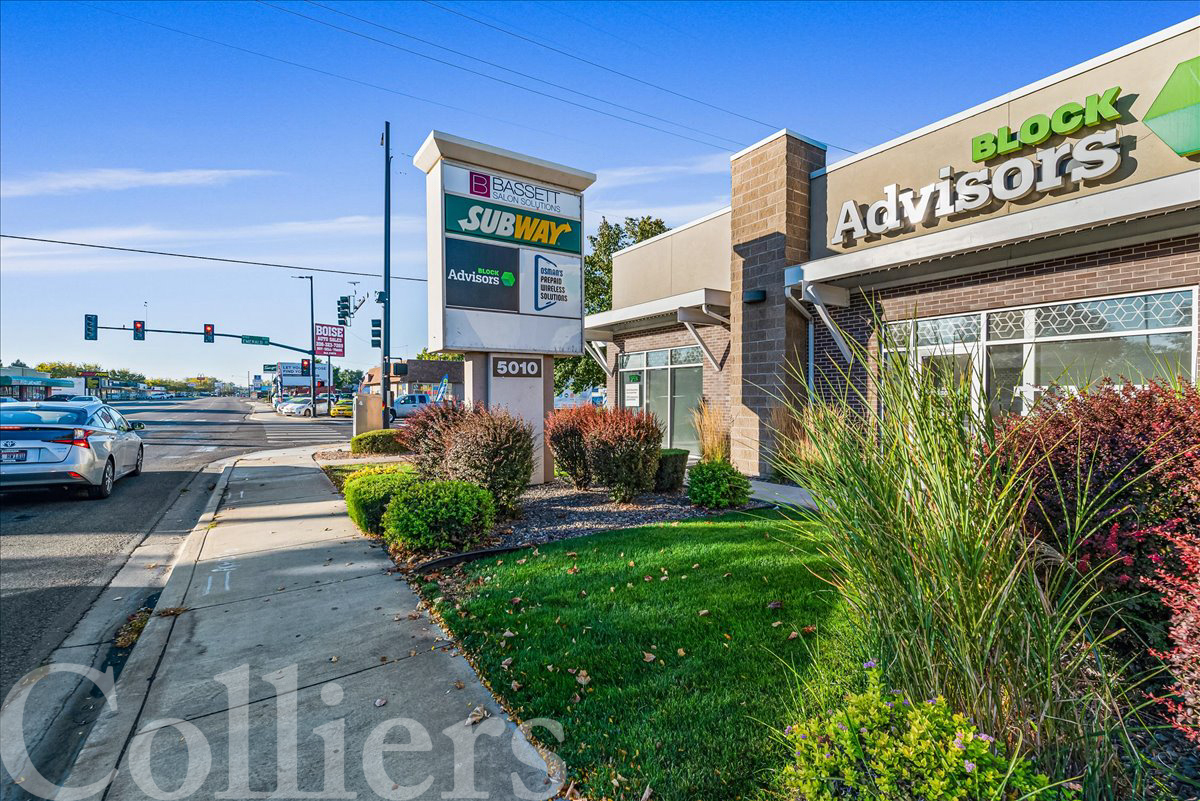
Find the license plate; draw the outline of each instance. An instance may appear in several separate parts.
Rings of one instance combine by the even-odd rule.
[[[10,450],[0,452],[0,462],[8,463],[13,462],[25,462],[27,458],[27,450]]]

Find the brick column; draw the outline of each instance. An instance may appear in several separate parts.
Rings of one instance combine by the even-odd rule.
[[[809,255],[809,173],[826,165],[824,148],[784,131],[735,156],[732,161],[731,350],[728,368],[732,423],[732,460],[739,469],[751,475],[763,475],[771,470],[767,459],[772,443],[770,424],[775,395],[799,390],[798,384],[783,367],[787,364],[804,371],[807,354],[807,321],[784,299],[783,268],[805,261]],[[743,304],[743,291],[763,289],[767,298],[761,303]]]

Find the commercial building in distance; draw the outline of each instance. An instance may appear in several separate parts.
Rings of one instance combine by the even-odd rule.
[[[696,450],[689,412],[703,397],[723,411],[732,426],[734,463],[750,474],[767,473],[774,397],[808,383],[822,393],[835,389],[822,377],[847,375],[869,403],[871,364],[891,347],[915,354],[917,369],[967,377],[982,403],[1020,414],[1051,384],[1080,386],[1103,377],[1143,379],[1171,371],[1195,379],[1197,367],[1197,286],[1200,282],[1200,19],[1193,19],[858,154],[828,164],[825,145],[786,129],[731,156],[731,206],[626,249],[614,256],[612,311],[587,316],[584,333],[590,349],[605,365],[610,403],[653,411],[666,425],[665,444]],[[857,342],[868,358],[853,358]]]

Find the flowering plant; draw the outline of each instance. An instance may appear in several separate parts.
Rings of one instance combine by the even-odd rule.
[[[1183,568],[1177,575],[1160,568],[1154,578],[1142,580],[1162,593],[1164,606],[1171,612],[1169,635],[1172,645],[1171,649],[1164,652],[1153,652],[1168,664],[1175,682],[1167,691],[1168,695],[1158,699],[1163,705],[1172,724],[1190,740],[1200,747],[1200,536],[1194,533],[1181,532],[1165,535],[1177,548]]]
[[[873,660],[864,664],[869,673],[865,692],[847,695],[843,706],[784,728],[782,735],[793,755],[779,777],[786,796],[815,801],[834,799],[857,799],[875,801],[932,801],[936,799],[1004,799],[1035,798],[1044,801],[1068,801],[1078,796],[1060,784],[1052,786],[1045,775],[1036,774],[1027,760],[1005,757],[1004,746],[989,734],[981,732],[963,716],[951,710],[943,697],[915,700],[904,697],[899,691],[885,691]]]

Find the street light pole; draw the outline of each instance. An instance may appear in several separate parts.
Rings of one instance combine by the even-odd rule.
[[[315,348],[315,302],[313,280],[311,275],[292,277],[301,280],[307,280],[310,284],[310,399],[312,403],[312,415],[315,419],[317,414],[316,381],[316,369],[317,371]]]
[[[389,402],[390,388],[390,233],[390,208],[391,204],[390,175],[391,152],[390,147],[390,122],[386,120],[382,143],[385,150],[385,165],[384,231],[383,288],[382,339],[380,387],[382,399],[382,428],[390,428],[390,406]]]

